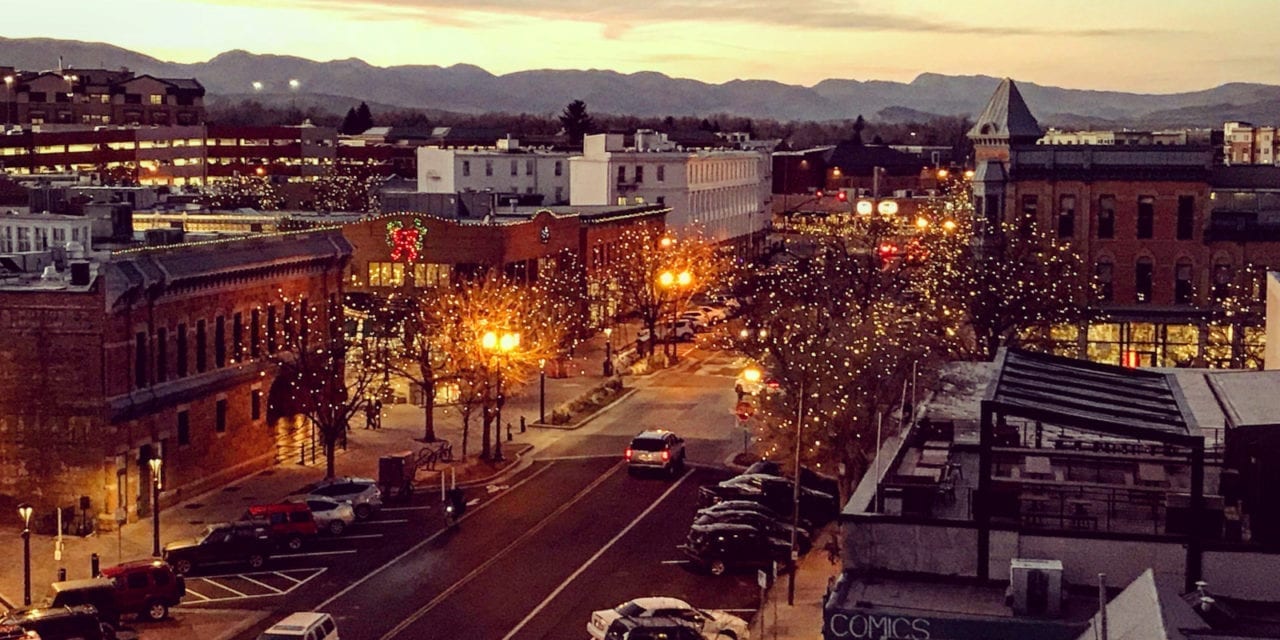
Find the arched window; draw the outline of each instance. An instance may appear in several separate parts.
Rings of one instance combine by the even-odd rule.
[[[1142,257],[1137,260],[1135,271],[1135,301],[1139,303],[1147,303],[1151,302],[1153,293],[1153,263],[1151,258],[1147,257]]]
[[[1182,258],[1177,261],[1175,269],[1174,298],[1175,304],[1191,304],[1194,302],[1193,271],[1193,266],[1191,260],[1186,258]]]
[[[1231,295],[1231,287],[1234,277],[1234,271],[1228,259],[1224,258],[1218,258],[1213,266],[1212,279],[1212,294],[1215,300],[1222,300]]]
[[[1114,264],[1110,258],[1101,258],[1095,267],[1095,280],[1097,287],[1096,291],[1099,302],[1112,302],[1113,296]]]

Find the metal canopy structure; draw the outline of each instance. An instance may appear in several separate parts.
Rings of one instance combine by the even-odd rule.
[[[1011,349],[1001,349],[996,358],[998,371],[983,400],[999,415],[1020,417],[1051,423],[1079,430],[1191,447],[1204,441],[1175,378],[1170,374],[1099,364],[1081,360]]]
[[[993,448],[997,446],[996,432],[1010,416],[1082,431],[1131,439],[1154,441],[1184,448],[1191,473],[1190,522],[1200,523],[1204,512],[1204,440],[1174,376],[1170,375],[1002,347],[994,360],[998,370],[981,403],[978,486],[974,506],[978,529],[977,567],[980,579],[988,579],[990,549]],[[1199,526],[1191,526],[1186,536],[1187,554],[1185,573],[1188,591],[1201,578],[1203,537]]]

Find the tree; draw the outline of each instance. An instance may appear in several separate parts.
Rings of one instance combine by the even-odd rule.
[[[356,125],[360,128],[357,133],[361,133],[375,126],[375,122],[369,107],[365,102],[361,102],[357,108],[355,113],[356,117]]]
[[[335,450],[339,442],[344,442],[352,418],[363,408],[370,393],[382,391],[375,384],[385,373],[387,346],[382,340],[359,341],[348,345],[343,333],[342,305],[338,303],[323,305],[286,297],[284,301],[283,338],[280,350],[274,356],[280,368],[279,374],[288,384],[288,394],[292,408],[309,422],[319,435],[326,459],[326,477],[335,477]]]
[[[581,147],[585,135],[592,132],[594,125],[592,117],[588,114],[586,103],[580,99],[570,102],[559,117],[560,124],[571,145]]]
[[[861,146],[863,143],[862,133],[866,126],[866,122],[861,114],[859,114],[853,124],[853,141],[857,146]]]
[[[648,329],[654,344],[657,338],[657,326],[659,321],[677,314],[692,296],[720,285],[730,269],[729,261],[703,237],[695,234],[680,238],[666,234],[659,228],[644,227],[628,229],[621,234],[609,264],[589,286],[594,298],[591,302],[599,308],[636,313]],[[670,274],[674,279],[668,286],[663,285],[664,272]],[[688,284],[681,285],[678,276],[688,272]]]
[[[349,108],[339,129],[340,133],[347,135],[353,135],[363,132],[359,130],[358,117],[354,108]]]
[[[976,355],[982,359],[992,359],[1000,346],[1035,346],[1037,337],[1048,336],[1052,327],[1080,321],[1094,297],[1093,287],[1078,251],[1068,242],[1039,230],[1032,220],[1004,221],[984,230],[979,226],[967,189],[956,189],[945,198],[937,200],[920,215],[925,221],[950,220],[952,233],[929,235],[926,249],[930,258],[920,275],[919,285],[924,293],[936,299],[951,312],[963,314],[966,328],[971,334]]]
[[[312,184],[315,210],[325,212],[348,212],[375,213],[379,211],[379,189],[386,180],[372,165],[343,165],[331,167]]]
[[[211,209],[231,209],[250,208],[264,211],[277,210],[283,206],[285,200],[276,186],[268,177],[256,175],[242,175],[238,174],[229,179],[217,181],[205,186],[202,195],[204,205]]]

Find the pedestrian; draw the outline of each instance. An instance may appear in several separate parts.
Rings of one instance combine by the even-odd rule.
[[[374,402],[374,429],[381,429],[382,423],[382,403],[381,399],[376,399]]]
[[[372,398],[365,398],[365,414],[366,418],[365,429],[375,429],[375,411]]]
[[[745,395],[745,391],[741,384],[742,383],[735,383],[735,391],[737,395],[737,400],[740,404],[743,400]]]
[[[840,545],[839,541],[835,533],[832,533],[823,549],[827,552],[829,563],[833,565],[839,564],[841,558]]]

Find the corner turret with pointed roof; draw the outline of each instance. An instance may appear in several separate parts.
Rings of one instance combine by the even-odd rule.
[[[975,146],[975,161],[989,158],[1008,159],[1008,146],[1020,144],[1033,144],[1043,135],[1043,131],[1030,111],[1012,79],[1004,78],[968,133]]]

